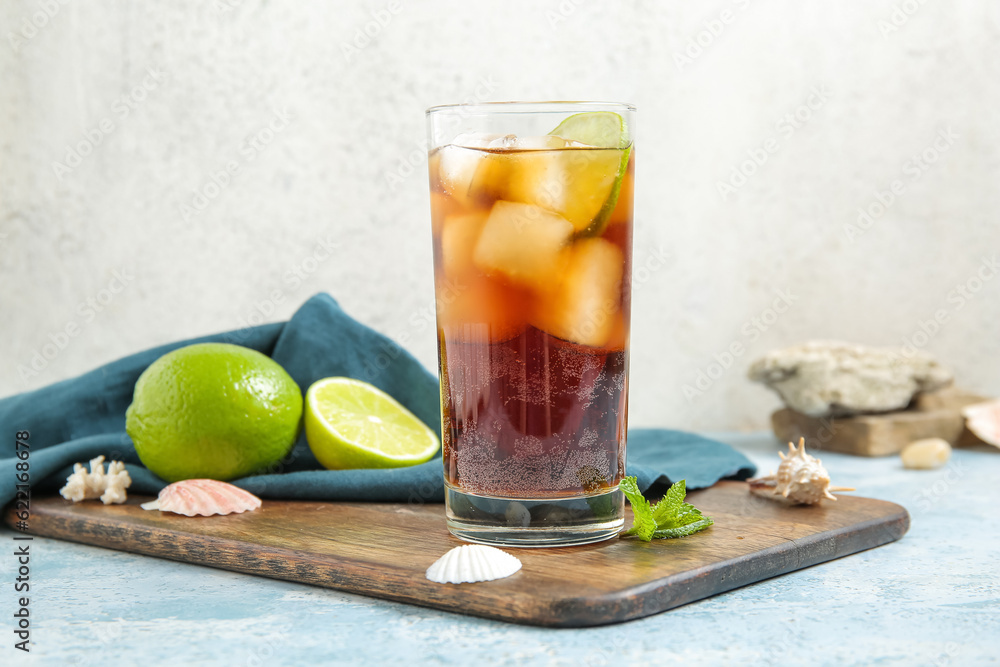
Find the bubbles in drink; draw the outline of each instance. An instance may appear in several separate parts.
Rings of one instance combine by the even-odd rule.
[[[557,437],[555,442],[545,442],[540,438],[528,436],[518,439],[510,450],[504,451],[489,434],[476,433],[467,438],[455,454],[458,486],[466,492],[482,495],[502,495],[506,497],[536,498],[566,494],[578,494],[583,486],[582,477],[590,487],[585,491],[594,492],[608,489],[617,477],[617,460],[613,452],[599,446],[600,437],[595,431],[585,430],[568,443],[566,435]]]

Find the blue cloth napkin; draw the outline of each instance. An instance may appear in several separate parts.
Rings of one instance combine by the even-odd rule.
[[[13,446],[17,431],[30,432],[29,474],[33,494],[54,491],[61,487],[75,464],[103,454],[109,460],[123,460],[133,480],[131,493],[155,495],[166,483],[143,467],[125,430],[125,411],[131,402],[135,382],[144,369],[163,354],[180,347],[199,342],[224,342],[247,346],[268,355],[284,367],[304,391],[317,379],[332,376],[348,376],[367,381],[389,393],[440,435],[438,380],[407,352],[391,340],[347,316],[331,296],[321,293],[308,300],[287,323],[270,324],[169,344],[126,357],[78,377],[29,392],[0,400],[0,430],[8,456],[0,460],[0,505],[14,499],[18,459]],[[443,502],[443,472],[440,457],[421,465],[401,469],[326,471],[313,457],[303,434],[288,457],[268,473],[235,480],[234,484],[265,498],[422,502]],[[689,433],[662,429],[631,429],[628,435],[627,470],[645,491],[686,477],[688,489],[708,487],[722,478],[746,479],[756,472],[750,460],[727,445]]]

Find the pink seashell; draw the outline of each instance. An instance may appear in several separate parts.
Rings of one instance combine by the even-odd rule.
[[[995,446],[1000,448],[1000,398],[985,402],[971,405],[962,408],[962,413],[966,420],[966,425],[969,430],[985,443]]]
[[[166,511],[188,516],[200,516],[224,515],[249,511],[259,508],[263,502],[258,497],[229,483],[208,479],[189,479],[170,484],[160,491],[157,500],[141,504],[142,509]]]

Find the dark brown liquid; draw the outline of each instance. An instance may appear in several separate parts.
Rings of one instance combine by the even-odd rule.
[[[530,326],[523,333],[499,344],[475,341],[475,332],[468,330],[470,340],[446,340],[441,332],[442,398],[444,409],[444,463],[447,482],[468,493],[509,497],[536,498],[599,492],[617,484],[624,471],[627,352],[596,350],[558,339]]]

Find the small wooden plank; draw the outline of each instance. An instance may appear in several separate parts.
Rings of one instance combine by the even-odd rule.
[[[805,415],[786,408],[772,414],[772,426],[776,437],[783,442],[796,442],[803,436],[810,451],[830,451],[865,456],[885,456],[899,453],[908,443],[925,438],[942,438],[951,443],[957,442],[964,428],[964,420],[957,411],[944,410],[928,411],[906,411],[881,415],[862,415],[844,418],[818,418]]]
[[[74,504],[57,497],[32,500],[30,533],[291,581],[494,619],[544,626],[581,627],[625,621],[664,611],[702,598],[899,539],[910,525],[907,511],[894,503],[850,496],[815,507],[792,507],[751,495],[743,482],[721,482],[710,489],[691,493],[691,501],[717,520],[711,529],[682,539],[643,542],[623,538],[592,545],[552,549],[508,549],[522,560],[523,569],[508,579],[475,584],[441,585],[425,580],[425,569],[450,548],[463,544],[446,531],[443,505],[408,506],[399,504],[266,501],[259,511],[222,517],[190,518],[143,510],[137,506],[149,498],[130,498],[127,504],[108,506],[95,502]],[[17,520],[9,509],[4,518],[11,525]]]
[[[954,445],[966,445],[972,442],[965,429],[961,407],[985,400],[979,396],[957,389],[949,388],[941,391],[919,395],[912,408],[891,413],[824,418],[807,416],[787,408],[774,412],[771,419],[774,433],[780,441],[795,442],[804,436],[809,450],[831,451],[864,456],[884,456],[896,454],[912,441],[927,438],[941,438]]]

